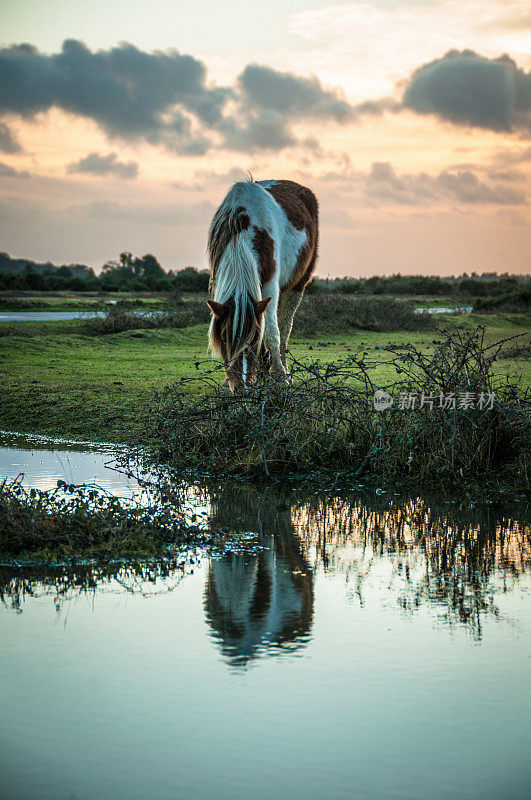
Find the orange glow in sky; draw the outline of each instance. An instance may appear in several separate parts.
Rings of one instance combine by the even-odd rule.
[[[429,0],[368,0],[314,3],[303,0],[274,0],[266,6],[237,1],[230,5],[212,0],[194,4],[156,0],[147,8],[144,3],[109,0],[104,16],[93,3],[48,2],[4,3],[0,64],[0,250],[39,261],[87,263],[97,269],[124,250],[154,253],[166,269],[206,265],[206,236],[211,215],[232,183],[248,169],[256,179],[289,178],[309,185],[319,197],[321,216],[320,275],[459,274],[465,271],[529,272],[531,171],[531,17],[527,3],[516,0]],[[84,45],[63,45],[64,40],[77,40]]]

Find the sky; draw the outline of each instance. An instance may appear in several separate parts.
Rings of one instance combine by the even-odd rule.
[[[255,179],[288,178],[309,186],[319,198],[321,225],[319,276],[397,274],[457,275],[466,272],[531,272],[531,9],[521,0],[360,0],[342,2],[210,0],[127,0],[75,0],[3,0],[0,9],[0,251],[42,262],[89,264],[97,270],[125,249],[137,255],[153,252],[165,269],[207,266],[206,241],[210,219],[232,183],[251,171]]]

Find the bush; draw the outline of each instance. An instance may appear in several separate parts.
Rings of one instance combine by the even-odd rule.
[[[484,299],[480,298],[475,301],[473,308],[474,311],[479,313],[510,312],[529,312],[531,305],[531,288],[525,288],[520,290],[507,293],[498,296],[490,297]]]
[[[96,335],[105,335],[114,334],[130,330],[149,329],[182,328],[208,322],[210,318],[210,313],[206,303],[189,301],[167,311],[143,313],[133,313],[120,304],[111,308],[106,315],[91,317],[85,321],[85,329],[90,333]]]
[[[504,343],[485,347],[483,328],[470,333],[446,333],[432,352],[422,352],[413,345],[384,347],[378,360],[361,350],[337,363],[324,365],[317,362],[292,362],[293,385],[280,387],[265,380],[250,385],[243,393],[231,395],[219,387],[213,370],[181,381],[155,397],[147,412],[160,458],[185,472],[230,475],[255,479],[286,476],[307,480],[357,481],[368,475],[381,482],[409,482],[418,487],[457,487],[461,490],[488,483],[517,490],[529,489],[529,462],[531,447],[531,425],[529,415],[529,396],[516,382],[494,377],[492,366]],[[399,409],[396,402],[387,412],[374,411],[373,398],[377,387],[370,374],[383,360],[397,377],[384,388],[395,397],[402,392],[436,396],[434,408]],[[492,410],[438,407],[439,393],[495,394]]]
[[[433,326],[433,321],[429,315],[415,314],[413,306],[406,302],[388,299],[351,298],[336,294],[305,297],[295,318],[293,331],[295,336],[309,336],[313,334],[345,334],[351,329],[379,331],[412,330],[426,330]]]

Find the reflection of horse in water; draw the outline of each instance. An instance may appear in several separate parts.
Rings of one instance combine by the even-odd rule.
[[[260,551],[247,553],[230,553],[211,561],[205,593],[205,607],[206,617],[222,652],[233,666],[245,666],[249,660],[259,657],[267,651],[290,652],[302,646],[308,641],[313,609],[313,575],[302,551],[300,541],[293,531],[290,510],[257,508],[256,501],[244,516],[247,529],[260,530]],[[215,512],[216,517],[223,516],[222,506],[218,506]],[[234,505],[228,502],[225,507],[234,514]]]

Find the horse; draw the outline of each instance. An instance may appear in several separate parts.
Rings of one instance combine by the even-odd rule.
[[[318,205],[316,197],[310,189],[290,180],[273,180],[255,181],[251,179],[233,184],[211,221],[208,239],[208,251],[210,267],[210,299],[206,301],[212,313],[209,334],[210,351],[223,359],[228,385],[232,391],[241,388],[256,377],[258,365],[264,363],[263,344],[268,352],[271,377],[282,382],[289,380],[286,353],[295,314],[301,302],[305,288],[311,280],[315,269],[318,247]]]

